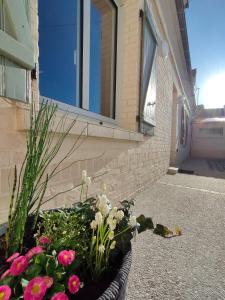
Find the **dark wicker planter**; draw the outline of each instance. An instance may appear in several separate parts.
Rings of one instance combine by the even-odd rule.
[[[126,295],[126,290],[128,278],[128,275],[130,270],[132,259],[132,250],[131,250],[127,252],[127,253],[124,257],[120,268],[115,278],[111,283],[107,289],[105,291],[98,299],[99,300],[124,300]],[[4,235],[6,231],[6,224],[0,224],[0,236]]]
[[[121,267],[118,272],[115,278],[111,283],[110,285],[98,300],[123,300],[125,299],[128,276],[130,270],[132,258],[132,252],[131,250],[124,256],[123,261]]]

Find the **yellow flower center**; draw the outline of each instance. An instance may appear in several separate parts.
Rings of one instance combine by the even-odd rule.
[[[21,263],[19,261],[16,266],[17,269],[19,269],[21,265]]]
[[[64,259],[67,260],[68,256],[69,255],[64,255]]]
[[[4,292],[0,292],[0,300],[3,300],[5,295],[5,293]]]
[[[77,283],[78,282],[74,281],[72,283],[73,287],[76,287]]]
[[[34,295],[38,295],[40,292],[40,285],[38,284],[34,284],[32,288],[32,294]]]

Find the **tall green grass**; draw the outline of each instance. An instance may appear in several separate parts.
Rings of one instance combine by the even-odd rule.
[[[33,212],[35,213],[34,224],[35,227],[39,209],[43,203],[44,196],[50,179],[60,172],[59,168],[62,163],[76,150],[78,142],[83,133],[81,133],[70,148],[64,155],[62,158],[48,174],[47,169],[60,150],[66,137],[67,137],[76,122],[76,118],[68,123],[68,115],[66,112],[63,116],[57,123],[55,123],[56,117],[57,105],[50,103],[43,103],[38,111],[35,110],[34,104],[32,104],[30,115],[30,127],[27,134],[27,149],[25,157],[20,170],[19,175],[17,175],[17,169],[15,166],[14,181],[8,216],[8,226],[6,234],[6,255],[9,255],[16,251],[20,250],[23,244],[25,229],[29,213]]]

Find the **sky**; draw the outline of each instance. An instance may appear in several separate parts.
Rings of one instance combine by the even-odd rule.
[[[192,68],[197,68],[197,86],[199,90],[198,104],[203,104],[207,108],[219,108],[225,106],[225,0],[189,0],[189,7],[186,11],[186,18],[189,38],[189,42],[192,64]]]

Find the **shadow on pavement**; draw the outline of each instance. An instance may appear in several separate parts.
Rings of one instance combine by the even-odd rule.
[[[186,161],[180,166],[181,173],[191,174],[199,176],[211,177],[225,179],[225,159],[190,159]]]

